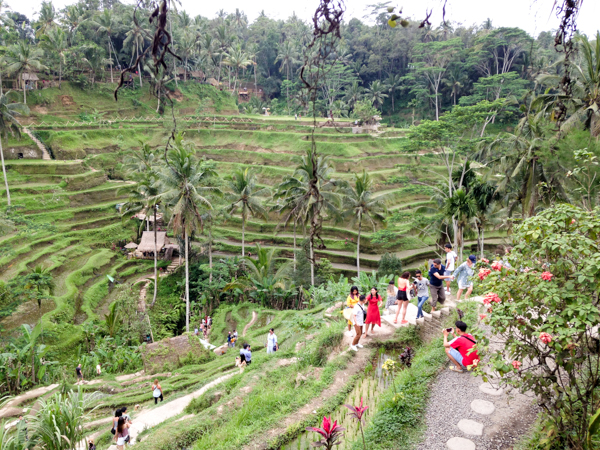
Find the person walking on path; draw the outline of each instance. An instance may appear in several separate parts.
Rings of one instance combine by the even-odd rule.
[[[363,345],[359,343],[362,334],[362,330],[366,316],[366,312],[364,308],[366,299],[365,295],[360,295],[359,300],[356,304],[353,309],[353,321],[356,334],[352,343],[349,348],[354,351],[358,351],[358,348],[363,348]]]
[[[118,408],[115,412],[112,423],[111,434],[115,435],[116,433],[118,422],[119,420],[122,416],[122,412],[121,408]]]
[[[443,280],[448,279],[452,279],[452,275],[444,275],[445,271],[445,267],[439,258],[433,260],[429,273],[429,277],[431,297],[430,303],[433,311],[435,311],[435,308],[438,302],[443,305],[446,299],[445,292],[443,285]]]
[[[473,283],[470,277],[472,277],[474,273],[474,269],[473,268],[476,262],[476,255],[470,255],[467,260],[458,267],[455,271],[453,275],[457,281],[458,285],[458,289],[456,298],[458,302],[459,301],[463,291],[467,289],[465,296],[465,300],[468,299],[473,289]]]
[[[155,402],[155,406],[158,402],[159,397],[161,402],[162,402],[164,398],[163,397],[163,391],[158,379],[155,379],[155,380],[152,386],[153,396]]]
[[[457,372],[463,372],[468,366],[473,365],[475,360],[479,361],[479,356],[476,350],[471,352],[471,348],[477,343],[472,335],[466,333],[467,328],[467,324],[461,321],[455,321],[455,329],[444,329],[443,333],[444,335],[444,345],[447,356],[454,365],[449,366],[449,370]],[[451,332],[455,337],[449,343],[447,339]]]
[[[418,306],[417,315],[417,319],[424,317],[423,311],[422,310],[423,306],[429,297],[429,283],[430,285],[429,279],[423,278],[421,270],[417,270],[415,276],[416,274],[416,279],[413,284],[414,284],[415,289],[418,301],[417,308]]]
[[[232,336],[231,332],[228,332],[227,343],[228,347],[232,347]]]
[[[385,307],[386,310],[389,310],[390,306],[395,305],[397,300],[397,293],[398,289],[395,286],[394,280],[391,280],[388,285],[387,290],[387,299]]]
[[[78,383],[84,381],[82,370],[82,365],[80,362],[76,368],[76,374],[78,381]]]
[[[249,344],[245,343],[244,342],[242,350],[241,348],[240,351],[240,355],[241,363],[245,362],[247,366],[251,364],[251,355],[252,357],[251,351],[251,347]]]
[[[119,417],[116,433],[114,439],[116,442],[118,450],[124,450],[125,445],[129,440],[129,425],[126,421],[124,417]]]
[[[279,347],[278,346],[277,337],[274,332],[274,328],[270,328],[267,338],[267,345],[266,343],[267,350],[267,354],[270,354],[275,352],[278,351]]]
[[[99,362],[96,367],[96,371],[98,376],[101,376],[101,372],[102,372],[101,368],[101,364]]]
[[[456,260],[458,256],[452,249],[452,245],[450,243],[446,243],[444,249],[446,253],[446,258],[445,271],[443,275],[448,276],[452,276],[455,269]],[[446,294],[451,294],[450,283],[452,282],[448,279],[446,279]]]
[[[405,320],[406,313],[408,308],[409,298],[410,282],[409,280],[410,276],[410,272],[405,271],[398,280],[398,284],[397,303],[398,307],[394,321],[396,324],[401,310],[403,310],[401,324],[405,324],[409,322]]]
[[[350,290],[350,294],[347,298],[346,302],[346,306],[347,308],[351,308],[353,309],[358,302],[359,300],[359,292],[357,287],[356,286],[352,286]],[[348,320],[348,331],[352,331],[353,322],[352,320]]]
[[[371,325],[371,331],[373,335],[375,333],[374,329],[375,325],[381,326],[380,309],[379,311],[380,306],[383,302],[382,296],[381,298],[376,287],[373,287],[370,293],[367,297],[368,306],[366,320],[365,337],[368,337],[369,325]]]

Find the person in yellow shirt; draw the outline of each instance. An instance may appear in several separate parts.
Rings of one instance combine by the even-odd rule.
[[[346,307],[349,308],[353,309],[356,304],[358,303],[359,299],[359,291],[357,287],[356,286],[352,286],[350,291],[350,295],[347,298],[346,303]],[[348,320],[348,330],[351,331],[352,329],[352,325],[353,325],[352,321]]]

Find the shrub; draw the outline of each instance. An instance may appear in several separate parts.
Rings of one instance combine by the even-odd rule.
[[[515,228],[513,241],[517,243],[504,264],[493,263],[482,275],[488,315],[483,319],[492,327],[492,335],[505,341],[501,349],[491,352],[489,365],[501,378],[501,384],[515,387],[524,392],[534,392],[549,419],[548,443],[556,444],[560,448],[588,448],[588,423],[599,402],[600,368],[598,364],[597,343],[594,330],[600,320],[597,291],[600,280],[600,209],[586,211],[571,205],[559,205],[525,221]],[[489,350],[489,341],[485,336],[480,336],[480,345]]]
[[[378,275],[381,276],[393,275],[394,278],[400,276],[402,272],[402,261],[394,254],[389,253],[385,253],[381,258],[379,262],[378,269]]]

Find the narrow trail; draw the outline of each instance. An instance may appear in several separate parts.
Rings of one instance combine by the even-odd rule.
[[[28,128],[24,127],[23,126],[23,130],[32,140],[35,143],[42,153],[42,159],[45,160],[50,160],[52,159],[47,149],[43,143],[33,135],[33,134]]]
[[[235,370],[225,374],[204,386],[200,389],[196,391],[155,408],[144,411],[133,418],[133,423],[129,430],[131,438],[131,444],[135,443],[137,437],[144,429],[153,427],[182,413],[187,405],[194,399],[202,395],[213,387],[222,383],[232,377],[239,370]],[[116,445],[110,445],[109,450],[116,450]]]
[[[250,322],[245,326],[243,331],[242,336],[245,336],[247,332],[248,329],[256,322],[258,315],[254,310],[252,313],[252,318]]]
[[[0,410],[0,418],[10,417],[10,416],[19,415],[14,413],[18,405],[28,400],[38,398],[53,390],[58,387],[58,384],[51,384],[51,385],[38,388],[24,393],[15,397],[6,403]]]

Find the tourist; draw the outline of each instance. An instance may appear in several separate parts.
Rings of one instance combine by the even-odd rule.
[[[163,393],[162,388],[159,383],[158,379],[155,379],[155,380],[152,386],[153,393],[153,397],[155,402],[155,406],[157,404],[159,397],[161,402],[163,401]]]
[[[208,315],[207,322],[208,329],[210,329],[212,325],[212,318],[209,316]]]
[[[96,367],[96,371],[98,376],[101,376],[101,372],[102,372],[101,368],[101,364],[99,362]]]
[[[238,333],[236,329],[235,328],[233,332],[233,336],[237,341],[238,335]]]
[[[88,450],[96,450],[96,445],[95,447],[94,441],[93,439],[89,439],[88,444]]]
[[[359,300],[359,291],[357,287],[356,286],[352,286],[350,290],[350,294],[347,298],[346,303],[346,308],[348,308],[353,309],[358,302]],[[352,319],[348,319],[348,331],[352,330],[353,323]]]
[[[398,290],[395,285],[394,280],[391,280],[388,285],[387,290],[387,299],[385,307],[386,311],[387,309],[388,311],[391,306],[396,304],[397,300],[397,292]]]
[[[471,348],[476,344],[476,342],[472,335],[466,333],[467,328],[467,324],[461,321],[455,321],[455,329],[444,329],[443,333],[444,335],[444,346],[448,357],[453,364],[449,368],[451,371],[462,372],[476,360],[479,361],[477,350],[470,352]],[[452,333],[454,337],[449,343],[447,339],[450,333]]]
[[[270,328],[267,338],[267,345],[266,343],[267,350],[267,354],[273,353],[279,350],[278,345],[277,337],[274,332],[274,328]]]
[[[446,243],[444,249],[446,253],[446,258],[445,271],[443,275],[448,276],[452,276],[455,269],[455,266],[457,255],[452,249],[452,245],[450,243]],[[446,293],[451,294],[450,284],[452,280],[446,279]]]
[[[405,320],[406,313],[408,308],[409,299],[410,281],[410,272],[405,271],[398,280],[397,304],[398,306],[394,322],[396,324],[401,310],[403,310],[401,324],[405,324],[409,322]]]
[[[121,408],[121,410],[122,416],[128,424],[132,424],[132,421],[130,417],[127,413],[127,407],[125,406]]]
[[[353,321],[356,334],[352,343],[349,348],[354,351],[358,351],[358,348],[363,348],[363,345],[359,343],[362,333],[362,328],[364,324],[366,316],[366,312],[364,308],[365,303],[366,299],[365,295],[360,295],[358,301],[353,309]]]
[[[76,382],[84,382],[82,370],[82,365],[80,362],[76,368],[76,374],[78,381]]]
[[[198,327],[196,327],[194,332],[196,336],[199,334],[199,330]]]
[[[452,279],[452,276],[444,275],[445,271],[445,267],[439,258],[434,259],[429,272],[429,277],[431,297],[430,303],[432,307],[432,311],[435,311],[435,308],[438,302],[442,305],[445,301],[445,291],[443,285],[443,280],[448,279]]]
[[[476,262],[476,258],[474,255],[470,255],[467,260],[456,269],[453,275],[457,281],[458,285],[458,289],[456,298],[458,302],[459,301],[464,290],[464,289],[468,289],[465,295],[465,299],[468,299],[473,289],[473,282],[469,279],[474,275],[474,270],[473,268]]]
[[[249,344],[245,343],[244,342],[242,350],[241,348],[240,351],[240,355],[241,363],[246,363],[246,365],[250,365],[251,363],[251,347]]]
[[[418,302],[417,305],[417,319],[424,317],[422,309],[424,304],[429,297],[429,283],[430,285],[429,279],[423,278],[421,270],[417,270],[415,274],[416,275],[416,279],[413,284],[414,284]]]
[[[368,304],[367,314],[365,324],[366,324],[365,333],[365,337],[368,337],[369,325],[371,325],[371,331],[373,335],[375,333],[374,329],[375,325],[381,326],[381,321],[379,308],[381,303],[383,303],[382,297],[380,296],[376,287],[372,287],[370,294],[367,296],[366,300]]]
[[[116,431],[118,423],[119,418],[123,417],[122,416],[122,412],[121,408],[118,408],[115,412],[115,414],[113,418],[111,432],[114,436],[116,433]]]
[[[228,332],[227,343],[228,347],[232,347],[232,336],[231,332]]]
[[[117,428],[114,439],[116,442],[118,450],[124,450],[125,443],[129,442],[129,425],[122,416],[118,420]]]
[[[203,331],[203,336],[204,340],[207,340],[208,336],[208,332],[206,327]]]

